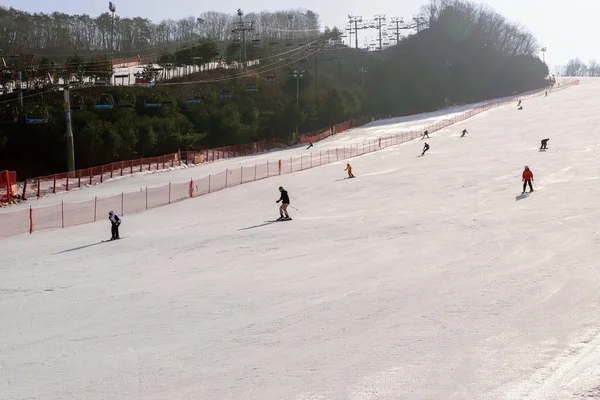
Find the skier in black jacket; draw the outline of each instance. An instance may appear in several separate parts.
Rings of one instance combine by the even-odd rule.
[[[279,209],[280,211],[280,218],[277,219],[279,220],[289,220],[291,219],[287,211],[287,209],[288,205],[289,207],[290,201],[288,193],[284,188],[280,186],[279,189],[281,195],[280,199],[275,203],[283,202]]]
[[[114,211],[110,211],[109,214],[109,219],[111,223],[111,241],[120,239],[119,231],[119,227],[121,223],[121,219],[118,216]]]

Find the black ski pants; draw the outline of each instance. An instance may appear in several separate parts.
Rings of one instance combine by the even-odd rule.
[[[112,239],[116,239],[120,237],[119,234],[119,225],[117,224],[112,224],[111,229],[111,237]]]
[[[526,190],[527,185],[529,185],[530,191],[533,191],[532,182],[530,179],[526,179],[528,180],[524,180],[523,185],[523,192],[527,191]]]

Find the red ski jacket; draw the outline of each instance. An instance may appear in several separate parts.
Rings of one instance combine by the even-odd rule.
[[[523,180],[529,180],[533,179],[533,172],[532,174],[531,170],[524,170],[522,176]]]

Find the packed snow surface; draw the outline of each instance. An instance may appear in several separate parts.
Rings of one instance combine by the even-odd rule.
[[[600,384],[599,240],[600,118],[600,81],[590,79],[571,89],[525,102],[523,112],[512,105],[498,108],[431,135],[431,151],[419,158],[423,142],[418,140],[350,160],[357,179],[343,180],[346,161],[240,186],[123,218],[120,242],[98,243],[110,235],[109,221],[0,240],[0,399],[194,399],[359,400],[382,399],[578,399],[593,395]],[[264,223],[276,217],[280,184],[290,192],[293,222]],[[520,174],[526,164],[533,170],[538,191],[522,198]],[[541,139],[550,137],[548,151],[538,151]],[[365,130],[348,131],[345,141]],[[471,134],[458,138],[465,127]],[[386,124],[368,128],[386,130]]]

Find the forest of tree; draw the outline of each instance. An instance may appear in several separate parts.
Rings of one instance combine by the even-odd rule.
[[[590,77],[596,77],[600,76],[600,64],[596,60],[592,60],[587,64],[577,58],[575,58],[570,60],[565,66],[559,68],[558,74],[562,76],[579,77],[589,76]]]
[[[334,45],[340,34],[338,29],[328,29],[315,39],[285,37],[285,29],[278,30],[285,40],[294,41],[294,47],[277,50],[270,47],[276,39],[248,43],[248,59],[261,59],[260,64],[249,68],[243,73],[236,69],[214,69],[167,81],[152,88],[136,87],[93,87],[74,90],[72,117],[75,140],[77,168],[140,157],[148,157],[175,151],[245,143],[266,138],[290,138],[298,123],[300,133],[321,129],[354,117],[386,114],[401,115],[438,109],[449,103],[472,102],[543,87],[549,69],[536,55],[538,47],[534,37],[485,7],[461,0],[434,0],[421,11],[427,22],[426,29],[402,39],[399,44],[379,52],[367,52]],[[20,178],[66,171],[62,92],[51,92],[25,100],[32,111],[47,110],[49,118],[46,124],[26,124],[21,120],[11,124],[0,124],[0,169],[16,170]],[[212,26],[208,32],[199,33],[190,27],[186,32],[203,36],[188,43],[161,50],[160,60],[177,64],[184,60],[208,54],[222,53],[226,57],[237,59],[240,51],[233,41],[221,42],[227,30],[207,23],[207,17],[202,24]],[[87,25],[77,36],[69,29],[63,43],[73,43],[85,39],[86,43],[101,52],[106,46],[102,39],[105,28],[88,31]],[[70,54],[68,66],[75,72],[77,66],[94,71],[106,71],[106,58],[85,61]],[[105,110],[95,110],[92,105],[101,98],[112,98],[116,104],[132,105]],[[318,16],[310,11],[301,11],[306,18],[302,29],[318,28]],[[41,32],[49,26],[24,14],[31,32]],[[185,37],[181,22],[173,22],[168,39]],[[143,107],[148,98],[166,100],[171,104],[156,108]],[[35,36],[35,40],[59,40],[60,35],[53,31]],[[152,29],[153,43],[162,43],[157,25],[145,24]],[[24,40],[21,35],[33,35],[20,28],[21,33],[10,40]],[[299,84],[299,105],[296,109],[296,84]],[[293,71],[302,71],[302,78],[296,81]],[[186,103],[189,98],[201,98],[199,103]],[[222,98],[222,93],[230,93],[232,98]],[[284,12],[263,15],[291,15]],[[257,88],[255,92],[245,91],[249,87]],[[0,96],[0,102],[13,95]],[[121,30],[121,39],[129,34]]]
[[[104,13],[95,18],[85,15],[70,15],[56,12],[51,14],[37,13],[33,14],[0,6],[0,48],[7,54],[27,52],[57,60],[62,60],[75,52],[82,54],[109,54],[111,50],[129,57],[149,52],[154,53],[159,49],[167,49],[177,47],[186,42],[191,42],[196,39],[210,37],[220,42],[233,39],[236,35],[232,31],[234,22],[239,20],[238,15],[213,12],[205,12],[196,17],[190,17],[178,20],[166,20],[156,23],[142,17],[132,18],[121,18],[116,13],[114,22],[110,13]],[[316,37],[319,33],[319,16],[310,10],[287,10],[279,12],[263,12],[244,15],[245,20],[255,21],[253,35],[260,37],[297,39],[303,37]]]

